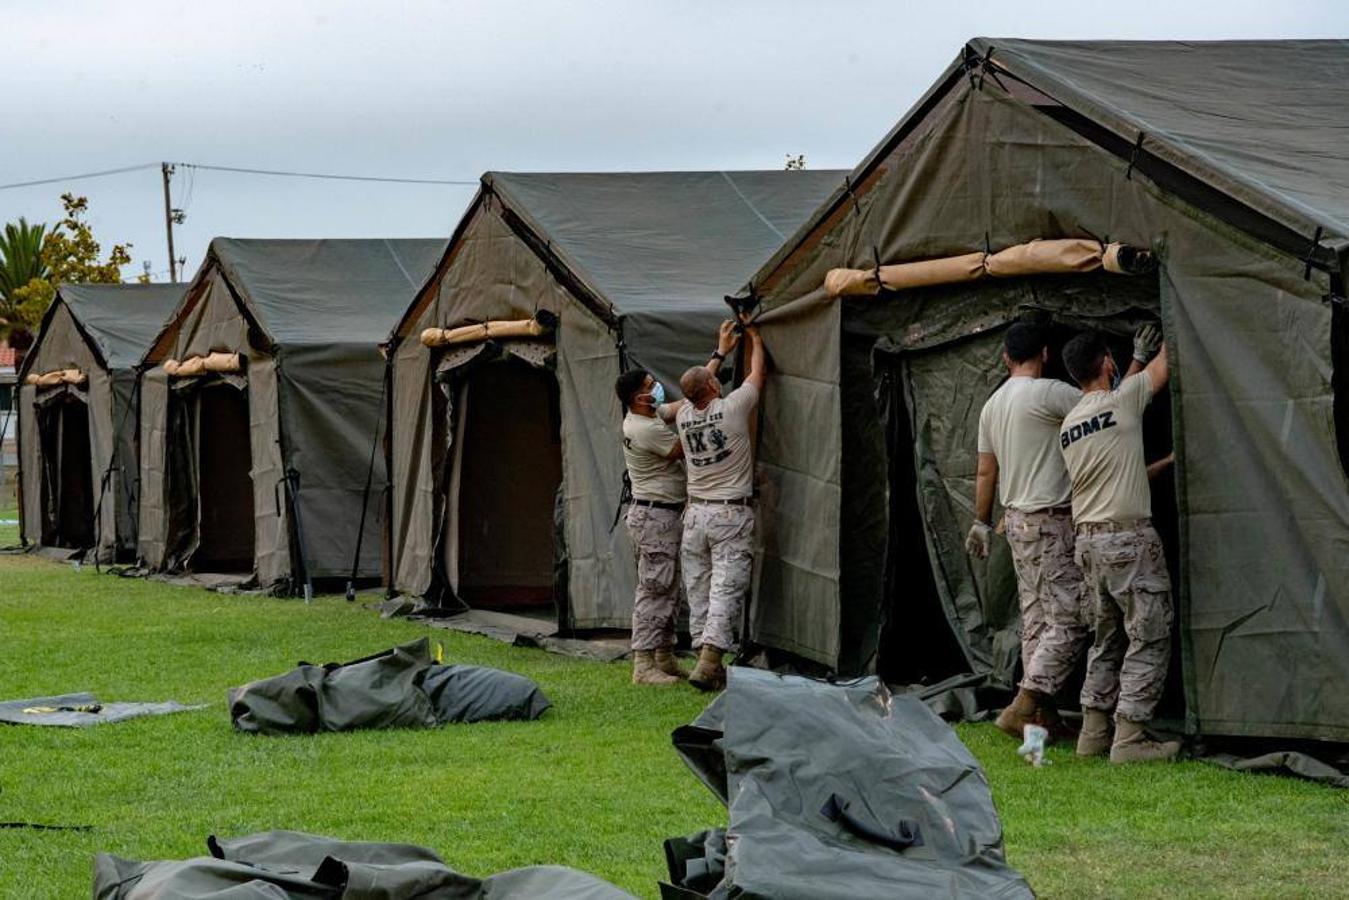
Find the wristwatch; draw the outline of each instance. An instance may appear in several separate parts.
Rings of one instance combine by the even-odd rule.
[[[715,350],[711,356],[711,358],[724,362],[727,356],[718,350]]]

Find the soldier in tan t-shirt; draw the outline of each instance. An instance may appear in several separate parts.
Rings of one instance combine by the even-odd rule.
[[[974,557],[986,558],[990,551],[994,492],[1005,510],[1006,534],[1016,575],[1020,613],[1019,631],[1023,675],[1017,696],[997,717],[997,727],[1020,741],[1027,723],[1048,727],[1052,739],[1072,735],[1059,718],[1054,697],[1074,671],[1090,641],[1090,627],[1083,605],[1082,574],[1074,559],[1074,534],[1069,504],[1071,487],[1059,448],[1058,431],[1064,416],[1081,400],[1081,391],[1061,381],[1043,376],[1049,353],[1043,329],[1031,323],[1017,322],[1006,330],[1002,357],[1010,376],[987,401],[980,412],[974,522],[965,545]]]
[[[723,663],[724,653],[736,649],[741,606],[752,577],[752,543],[755,520],[753,501],[753,448],[751,438],[753,415],[764,386],[767,368],[762,340],[754,326],[745,327],[749,353],[748,370],[743,383],[723,399],[719,383],[702,368],[689,369],[680,380],[687,402],[674,418],[687,462],[689,501],[681,546],[681,564],[690,614],[690,629],[693,645],[700,649],[699,662],[689,677],[690,684],[708,692],[725,687],[726,673]]]
[[[678,607],[679,559],[686,494],[683,445],[668,423],[684,404],[683,400],[665,403],[664,386],[644,369],[633,369],[619,375],[614,388],[625,411],[623,426],[623,451],[633,497],[625,520],[637,558],[637,579],[632,616],[633,684],[672,685],[685,677],[674,655]],[[718,349],[703,369],[713,378],[722,361],[738,341],[730,321],[721,328]]]
[[[1042,329],[1020,321],[1006,331],[1003,358],[1010,376],[985,404],[980,417],[974,524],[965,545],[971,554],[981,558],[988,556],[994,488],[1005,510],[1006,533],[1018,586],[1023,675],[1018,694],[996,719],[999,728],[1021,741],[1026,724],[1046,726],[1052,739],[1076,736],[1059,718],[1055,698],[1073,674],[1091,642],[1091,618],[1075,553],[1075,535],[1070,506],[1071,486],[1060,448],[1059,429],[1064,418],[1082,399],[1082,391],[1058,380],[1041,377],[1049,354]],[[1138,371],[1160,344],[1161,336],[1155,325],[1144,325],[1135,335],[1131,373]]]
[[[1064,364],[1083,390],[1082,401],[1065,417],[1060,430],[1060,445],[1071,483],[1078,558],[1095,624],[1081,700],[1085,719],[1076,750],[1080,756],[1098,755],[1109,751],[1111,762],[1122,763],[1173,758],[1180,743],[1152,740],[1144,731],[1163,692],[1170,655],[1172,612],[1169,578],[1162,543],[1151,523],[1151,507],[1142,436],[1142,416],[1153,396],[1167,384],[1168,370],[1166,344],[1143,371],[1116,384],[1117,367],[1100,335],[1080,334],[1063,348]],[[1110,737],[1110,713],[1114,714],[1114,738]]]

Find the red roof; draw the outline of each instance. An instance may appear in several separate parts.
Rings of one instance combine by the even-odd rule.
[[[9,346],[7,341],[0,340],[0,368],[15,368],[17,356],[15,349]]]

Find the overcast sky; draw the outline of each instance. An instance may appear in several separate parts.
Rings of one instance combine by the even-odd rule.
[[[853,167],[974,35],[1052,38],[1216,39],[1349,36],[1349,3],[1344,0],[1260,2],[917,2],[655,2],[369,2],[279,0],[181,3],[0,0],[0,78],[6,100],[0,119],[0,184],[169,160],[226,166],[475,181],[484,170],[629,170],[781,168],[787,154],[804,154],[811,168]],[[180,170],[173,180],[174,200],[188,216],[176,233],[177,250],[195,270],[211,237],[347,237],[448,235],[473,193],[471,186],[356,184]],[[0,192],[0,219],[56,220],[63,189],[88,195],[99,239],[134,243],[132,274],[148,259],[157,281],[167,279],[160,172],[155,170]]]

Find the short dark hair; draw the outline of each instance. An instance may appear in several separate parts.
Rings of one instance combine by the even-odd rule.
[[[1064,346],[1062,355],[1065,366],[1072,377],[1080,386],[1097,378],[1101,373],[1108,348],[1100,334],[1093,332],[1088,332],[1077,335]]]
[[[638,368],[625,371],[619,375],[615,384],[615,392],[625,412],[630,408],[633,398],[641,389],[649,374],[646,370]]]
[[[1013,324],[1007,329],[1004,339],[1004,349],[1012,363],[1021,363],[1029,361],[1039,356],[1047,345],[1046,335],[1041,327],[1032,323],[1019,321]]]

